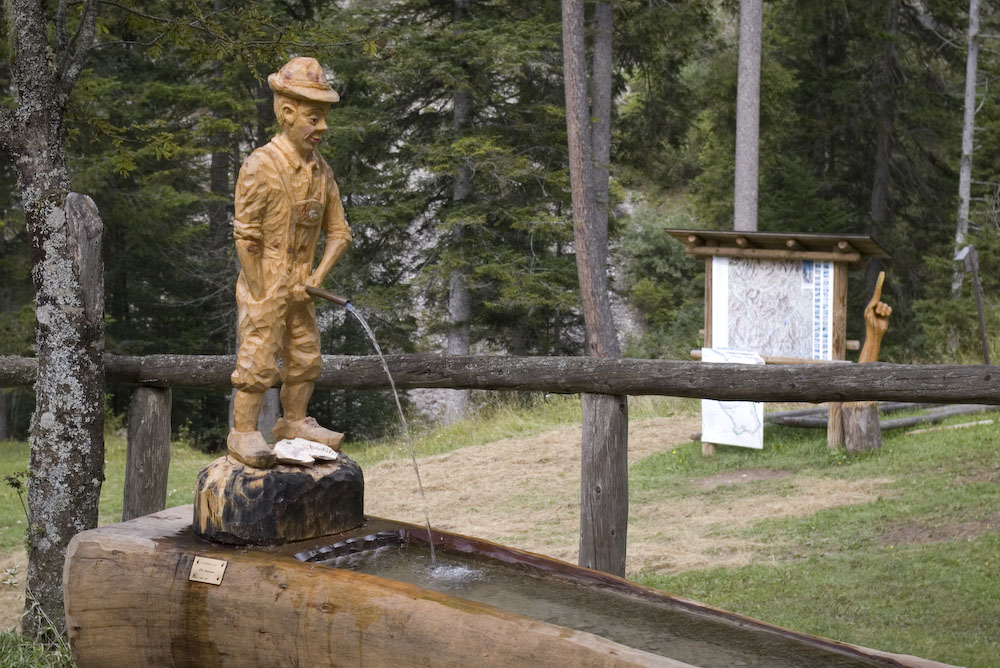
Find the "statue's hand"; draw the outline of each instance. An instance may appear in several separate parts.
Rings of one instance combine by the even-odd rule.
[[[320,282],[315,275],[312,275],[307,278],[303,284],[294,286],[291,293],[291,300],[298,302],[303,302],[311,300],[313,297],[306,292],[306,287],[319,287]]]

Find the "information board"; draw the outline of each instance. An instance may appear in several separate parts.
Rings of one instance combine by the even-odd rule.
[[[833,356],[833,282],[834,270],[832,262],[758,260],[717,256],[712,259],[712,323],[711,342],[713,347],[752,351],[765,356],[831,360]]]

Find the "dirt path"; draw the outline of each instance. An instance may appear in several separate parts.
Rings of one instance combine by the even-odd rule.
[[[575,425],[556,429],[527,439],[501,441],[486,445],[470,447],[418,460],[432,522],[436,527],[492,540],[572,562],[576,562],[579,513],[580,427]],[[740,566],[767,555],[769,548],[732,535],[732,531],[764,518],[811,514],[828,507],[859,503],[875,498],[889,479],[843,480],[785,476],[783,472],[735,472],[696,487],[709,489],[717,484],[737,484],[755,479],[783,477],[781,492],[756,494],[752,503],[734,503],[699,494],[677,499],[631,502],[627,567],[629,575],[643,571],[668,572],[716,566]],[[385,461],[366,470],[366,513],[423,524],[423,510],[410,460]],[[629,422],[629,464],[655,453],[669,450],[685,442],[701,428],[699,417],[674,417]]]

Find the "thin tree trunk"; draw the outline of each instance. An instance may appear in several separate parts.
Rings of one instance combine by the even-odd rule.
[[[899,22],[899,0],[890,0],[884,26],[886,35],[883,53],[881,70],[876,78],[876,91],[877,131],[874,176],[870,205],[870,215],[875,233],[881,231],[890,219],[890,165],[893,146],[893,128],[895,105],[894,91],[898,61],[894,41]]]
[[[595,5],[594,16],[593,47],[591,77],[591,139],[593,150],[593,182],[594,212],[597,223],[596,229],[597,245],[594,249],[594,255],[604,264],[608,254],[608,226],[610,191],[610,159],[612,98],[613,42],[613,9],[611,3],[601,2]],[[607,271],[602,267],[599,271]]]
[[[890,0],[884,22],[885,40],[883,49],[881,69],[876,78],[877,137],[875,150],[873,183],[870,202],[871,233],[878,236],[891,224],[891,208],[890,201],[891,175],[890,171],[893,148],[893,136],[895,105],[895,87],[897,79],[898,61],[894,40],[899,28],[899,0]],[[865,270],[866,293],[871,294],[874,290],[878,275],[885,267],[881,259],[876,258],[869,262]]]
[[[266,144],[270,139],[271,128],[275,120],[273,112],[273,94],[266,80],[258,84],[255,96],[259,101],[256,106],[257,114],[255,133],[255,148]]]
[[[593,167],[593,150],[590,133],[590,109],[587,98],[585,53],[582,4],[577,0],[563,0],[564,73],[565,79],[570,176],[572,195],[575,248],[585,323],[587,329],[589,354],[601,357],[619,357],[620,352],[608,295],[606,268],[606,257],[600,257],[601,239],[606,235],[607,220],[601,225],[596,212]]]
[[[230,184],[231,157],[223,146],[226,139],[225,135],[216,134],[212,140],[215,147],[211,155],[210,168],[210,199],[208,207],[209,229],[209,249],[210,257],[216,260],[224,258],[229,247],[231,227],[230,218],[232,191]]]
[[[451,355],[468,355],[470,350],[470,321],[472,313],[472,301],[464,269],[458,268],[452,271],[449,278],[449,302],[448,306],[449,326],[447,337],[447,352]],[[473,101],[471,88],[461,83],[453,92],[453,129],[460,133],[470,125]],[[451,424],[467,416],[469,404],[469,390],[448,390],[445,394],[444,424]],[[452,203],[459,204],[471,195],[473,174],[469,165],[461,164],[457,170],[452,195]],[[457,24],[467,20],[469,0],[455,0],[453,7],[453,19]],[[464,225],[460,224],[453,229],[452,243],[460,244],[464,231]]]
[[[568,141],[576,258],[587,336],[587,346],[590,356],[619,357],[620,352],[609,300],[606,266],[607,248],[607,194],[601,192],[595,176],[595,159],[610,137],[610,99],[595,100],[593,109],[588,103],[586,91],[586,61],[584,35],[584,12],[581,0],[563,0],[563,49]],[[627,534],[627,398],[610,395],[585,395],[583,399],[583,423],[581,458],[581,498],[580,563],[588,567],[623,575]],[[610,6],[600,3],[597,9],[593,81],[595,93],[610,98],[612,17]],[[607,159],[601,155],[601,167],[607,168]],[[605,198],[603,210],[597,200],[601,195]],[[598,117],[593,127],[590,122],[592,116]]]
[[[470,333],[469,320],[471,316],[471,298],[463,271],[456,270],[451,273],[449,291],[449,329],[447,339],[447,351],[449,355],[468,355],[470,347]],[[444,424],[450,424],[464,418],[468,412],[469,398],[469,391],[448,389],[445,393],[445,401]]]
[[[969,216],[975,116],[976,110],[976,87],[978,56],[979,14],[979,0],[970,0],[964,106],[960,170],[959,175],[959,200],[955,236],[955,244],[956,250],[960,249],[965,243],[969,225]],[[964,267],[956,263],[951,290],[952,299],[960,296],[964,275]]]
[[[760,81],[761,63],[762,0],[741,0],[740,7],[736,126],[734,193],[734,231],[756,231],[758,226],[759,150]]]
[[[7,406],[6,391],[0,388],[0,441],[8,440],[10,438],[9,431],[7,413]]]

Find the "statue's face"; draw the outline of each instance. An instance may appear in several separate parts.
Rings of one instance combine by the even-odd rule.
[[[286,120],[285,133],[297,150],[303,155],[309,155],[315,148],[328,128],[325,118],[331,107],[330,103],[306,102],[299,102],[293,109],[291,105],[285,108],[287,113]]]

